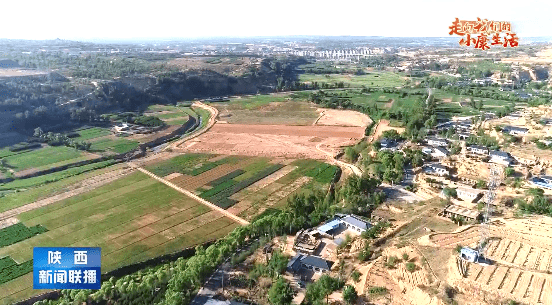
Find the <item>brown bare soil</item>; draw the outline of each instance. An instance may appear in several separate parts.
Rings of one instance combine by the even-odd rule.
[[[206,133],[177,147],[181,150],[187,152],[206,152],[218,154],[264,156],[295,158],[302,158],[325,159],[325,154],[317,150],[316,146],[321,143],[328,147],[338,150],[340,147],[354,144],[363,137],[364,129],[363,127],[313,126],[258,125],[226,124],[217,123]],[[314,137],[319,138],[322,142],[315,142],[309,141]]]
[[[316,109],[321,113],[319,118],[316,122],[316,125],[331,126],[343,126],[364,127],[368,126],[372,121],[368,116],[359,112],[350,110],[326,109],[320,108]]]
[[[19,69],[0,69],[0,77],[6,77],[23,76],[42,75],[47,73],[45,72],[31,70]]]
[[[253,159],[246,159],[241,161],[236,164],[223,164],[196,176],[181,175],[172,179],[167,179],[178,186],[188,190],[193,191],[198,188],[203,186],[210,182],[245,166],[253,162]]]
[[[376,140],[382,135],[384,131],[393,129],[396,130],[400,135],[403,131],[404,133],[405,128],[397,127],[393,127],[389,126],[389,121],[383,119],[379,121],[375,130],[370,137],[368,141],[371,143],[372,142]]]

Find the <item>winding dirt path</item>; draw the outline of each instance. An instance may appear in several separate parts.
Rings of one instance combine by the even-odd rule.
[[[205,104],[200,102],[195,102],[191,105],[194,106],[199,107],[209,111],[211,114],[208,122],[204,128],[197,130],[193,132],[187,136],[177,141],[172,144],[167,146],[164,150],[178,148],[180,145],[189,140],[197,137],[208,131],[216,122],[219,112],[216,108]]]

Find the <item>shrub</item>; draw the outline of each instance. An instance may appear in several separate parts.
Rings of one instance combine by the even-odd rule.
[[[386,264],[385,264],[387,268],[391,269],[395,268],[398,260],[399,259],[395,256],[392,256],[388,257]]]
[[[464,247],[460,244],[457,244],[455,248],[455,251],[458,253],[460,253],[462,248]]]
[[[373,286],[369,288],[368,292],[372,295],[380,295],[387,294],[388,291],[386,287],[377,286]]]
[[[408,262],[408,264],[407,262],[405,266],[407,270],[407,271],[412,272],[414,272],[417,268],[417,266],[412,262]]]
[[[356,282],[358,283],[360,280],[361,273],[359,271],[355,270],[351,273],[351,278]]]
[[[406,253],[404,253],[402,254],[402,258],[404,261],[408,261],[409,257],[410,256]]]

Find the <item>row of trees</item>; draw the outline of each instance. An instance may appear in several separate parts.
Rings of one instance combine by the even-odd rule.
[[[58,133],[49,132],[45,134],[39,126],[34,131],[33,136],[41,139],[48,143],[49,145],[54,146],[64,145],[70,147],[81,150],[89,150],[91,146],[91,143],[82,141],[77,141],[72,139],[66,135]]]

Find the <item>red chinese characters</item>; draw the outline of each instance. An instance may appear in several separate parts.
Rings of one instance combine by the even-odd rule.
[[[504,47],[517,47],[519,44],[519,39],[516,34],[512,32],[512,27],[510,22],[496,21],[490,21],[487,19],[482,19],[478,17],[476,21],[461,20],[457,17],[449,28],[450,30],[449,35],[456,35],[463,36],[459,43],[462,46],[472,46],[476,49],[487,50],[494,46],[502,45]]]

